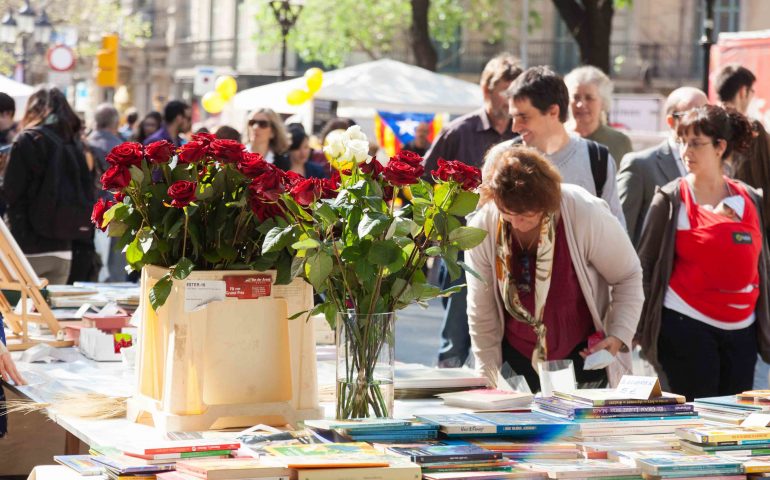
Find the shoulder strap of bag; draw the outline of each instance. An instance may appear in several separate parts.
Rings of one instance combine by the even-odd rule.
[[[609,158],[609,150],[603,145],[591,140],[587,140],[588,149],[591,169],[595,187],[596,196],[601,198],[603,194],[603,189],[607,179],[607,165]]]

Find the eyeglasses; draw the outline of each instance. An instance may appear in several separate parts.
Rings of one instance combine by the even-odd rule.
[[[531,269],[532,254],[522,252],[517,255],[518,262],[521,268],[519,277],[516,282],[516,287],[519,292],[524,293],[531,293],[531,288],[532,278],[530,269]]]
[[[255,125],[262,129],[266,129],[270,126],[270,122],[267,120],[250,119],[248,123],[249,127],[254,127]]]
[[[717,142],[704,141],[706,142],[699,142],[695,141],[685,142],[680,139],[676,143],[680,150],[683,151],[686,149],[691,149],[689,150],[697,149],[704,146],[709,145],[713,145]]]

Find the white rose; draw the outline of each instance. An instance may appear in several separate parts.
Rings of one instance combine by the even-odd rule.
[[[352,159],[353,159],[359,164],[367,161],[369,157],[368,153],[369,151],[369,145],[368,141],[364,140],[357,139],[355,140],[351,140],[346,144],[347,150],[346,154],[348,151]]]
[[[352,140],[359,140],[368,141],[367,136],[361,131],[361,127],[358,125],[352,125],[347,129],[346,133],[348,137]]]
[[[322,148],[324,152],[334,159],[336,159],[342,155],[345,151],[344,137],[343,132],[339,131],[333,131],[328,134],[326,141],[326,145]]]

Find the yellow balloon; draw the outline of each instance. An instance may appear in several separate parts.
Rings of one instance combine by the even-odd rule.
[[[304,76],[305,77],[307,86],[310,93],[313,94],[317,92],[321,88],[323,81],[323,71],[319,68],[312,68],[307,70]]]
[[[203,109],[207,112],[211,114],[217,114],[221,112],[226,102],[222,97],[221,94],[215,91],[207,93],[202,97],[201,102]]]
[[[229,101],[236,93],[238,88],[236,80],[231,76],[225,75],[217,78],[215,85],[215,91],[218,92],[225,101]]]
[[[287,103],[293,106],[297,106],[302,104],[309,100],[311,95],[308,91],[298,89],[294,89],[288,93],[287,98]]]

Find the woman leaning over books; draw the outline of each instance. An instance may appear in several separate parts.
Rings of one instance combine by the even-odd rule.
[[[485,281],[468,276],[468,317],[473,350],[477,367],[490,378],[496,379],[498,370],[506,363],[519,375],[524,375],[533,392],[539,389],[539,379],[533,367],[540,360],[573,359],[577,381],[582,386],[615,385],[622,375],[631,371],[630,348],[643,302],[641,266],[628,236],[605,202],[577,186],[562,183],[557,169],[535,149],[517,146],[499,146],[489,150],[484,163],[481,205],[468,224],[488,232],[486,239],[468,254],[468,262]],[[587,355],[605,349],[615,358],[606,370],[583,370],[583,358]]]
[[[687,112],[681,119],[677,130],[682,158],[689,174],[661,188],[655,194],[641,235],[639,253],[644,273],[645,304],[637,335],[645,356],[667,383],[670,391],[685,395],[690,402],[695,398],[739,393],[752,388],[754,369],[758,349],[764,359],[770,362],[770,319],[768,315],[767,246],[763,238],[765,229],[760,192],[741,182],[727,178],[723,173],[723,160],[735,152],[745,152],[752,141],[751,125],[743,115],[717,106],[707,105]]]

